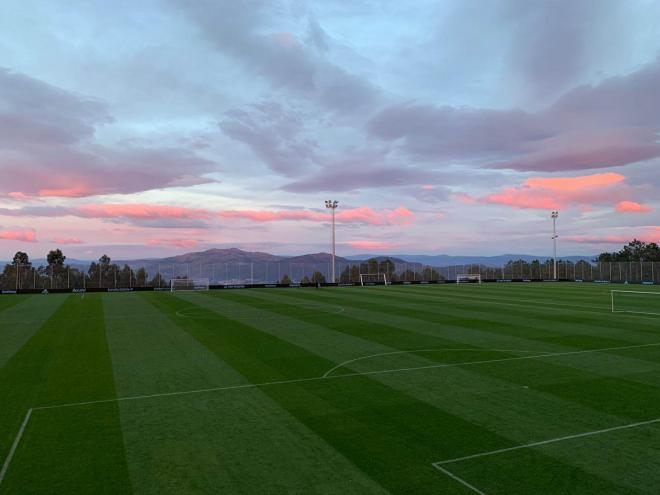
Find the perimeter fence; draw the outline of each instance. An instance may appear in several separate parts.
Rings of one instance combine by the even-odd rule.
[[[85,289],[160,288],[169,287],[172,279],[208,279],[210,285],[307,284],[332,282],[331,263],[256,263],[222,263],[152,264],[145,266],[93,264],[91,268],[63,265],[38,266],[7,264],[0,276],[0,290]],[[385,274],[390,282],[418,282],[455,281],[459,275],[478,274],[483,281],[526,281],[555,280],[612,283],[660,284],[660,262],[578,262],[558,261],[556,276],[552,262],[510,262],[506,266],[496,267],[476,264],[439,267],[415,263],[395,263],[385,261],[381,262],[337,263],[335,282],[355,285],[360,282],[360,274]]]

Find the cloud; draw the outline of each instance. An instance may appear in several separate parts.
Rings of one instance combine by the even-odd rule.
[[[632,239],[628,236],[614,235],[608,236],[566,236],[562,237],[563,240],[569,242],[573,243],[594,244],[626,244]]]
[[[197,247],[199,245],[200,241],[193,239],[162,239],[149,239],[146,241],[147,245],[154,246],[162,246],[189,249]]]
[[[289,176],[307,170],[318,162],[315,149],[316,145],[311,139],[302,136],[304,130],[303,117],[300,113],[284,107],[277,103],[264,102],[259,104],[252,105],[244,109],[235,109],[225,113],[225,119],[219,123],[220,130],[228,136],[248,146],[256,156],[269,166],[273,171]]]
[[[273,18],[268,2],[238,2],[231,0],[213,0],[190,2],[179,0],[172,0],[180,9],[219,52],[230,57],[252,74],[259,76],[274,90],[282,90],[303,100],[312,101],[326,109],[342,112],[356,112],[375,102],[380,92],[367,80],[357,76],[336,65],[323,56],[328,47],[329,38],[323,37],[320,25],[312,25],[307,41],[298,39],[292,34],[269,26]]]
[[[620,213],[647,213],[653,210],[652,208],[633,201],[622,201],[616,204],[615,210]]]
[[[336,222],[349,224],[353,223],[376,226],[389,225],[406,225],[416,218],[413,212],[404,207],[399,207],[395,209],[375,210],[368,207],[360,207],[336,211]],[[230,219],[246,219],[257,222],[292,221],[330,222],[332,217],[330,213],[307,210],[282,210],[278,211],[262,210],[229,210],[218,212],[218,217]]]
[[[181,207],[159,205],[143,204],[92,204],[75,207],[70,210],[73,215],[88,218],[117,218],[146,219],[150,220],[159,219],[210,219],[213,215],[210,211],[202,209],[196,209]]]
[[[368,251],[371,250],[387,250],[396,247],[396,245],[389,243],[380,241],[360,240],[355,240],[353,241],[348,241],[342,244],[347,245],[355,249]]]
[[[72,238],[55,238],[50,241],[52,242],[59,245],[77,245],[84,244],[84,242],[80,240],[81,239],[74,237],[70,237]]]
[[[366,125],[370,135],[392,145],[401,152],[423,162],[436,162],[440,160],[471,161],[473,165],[486,164],[493,168],[526,171],[552,171],[581,170],[628,165],[660,156],[660,143],[657,136],[660,130],[660,64],[660,57],[626,76],[610,77],[595,85],[583,85],[566,92],[552,104],[535,112],[457,107],[438,107],[430,104],[410,103],[391,105],[373,116]]]
[[[15,199],[26,199],[33,196],[50,197],[81,197],[103,194],[125,194],[163,188],[214,182],[205,175],[217,169],[215,162],[200,157],[192,151],[183,148],[132,146],[111,147],[99,144],[95,139],[96,129],[114,121],[103,103],[74,94],[22,74],[14,73],[0,67],[0,174],[3,178],[0,184],[0,193]]]
[[[536,177],[525,180],[522,185],[505,189],[497,193],[491,194],[479,199],[482,203],[494,203],[524,209],[557,209],[574,206],[587,206],[601,204],[610,204],[623,194],[628,194],[628,188],[621,187],[626,177],[616,173],[602,173],[592,175],[572,177]]]
[[[574,243],[595,244],[616,244],[623,245],[628,243],[633,239],[638,239],[645,242],[649,242],[660,243],[660,226],[650,226],[641,231],[633,232],[629,235],[625,235],[583,236],[570,236],[562,237],[563,240]]]
[[[282,189],[286,191],[299,193],[322,192],[338,192],[385,187],[398,187],[435,182],[438,178],[436,173],[413,166],[392,163],[385,152],[378,150],[362,150],[349,152],[346,157],[341,159],[323,158],[320,169],[304,177],[284,185]]]
[[[222,210],[218,211],[174,206],[145,204],[88,204],[72,207],[28,206],[20,208],[0,208],[0,216],[25,217],[44,217],[55,218],[63,216],[71,216],[89,219],[126,220],[141,222],[142,226],[176,228],[189,227],[189,221],[202,221],[204,225],[214,219],[242,219],[257,222],[294,221],[325,222],[331,221],[331,214],[327,212],[301,209],[277,210]],[[377,210],[367,207],[339,209],[336,214],[336,221],[340,223],[351,223],[376,226],[393,225],[407,225],[416,219],[415,214],[406,207],[400,206],[393,209],[381,209]],[[175,221],[171,224],[162,224],[163,221]]]
[[[0,230],[0,240],[9,240],[14,241],[27,242],[32,243],[37,241],[36,234],[34,230],[27,230]]]

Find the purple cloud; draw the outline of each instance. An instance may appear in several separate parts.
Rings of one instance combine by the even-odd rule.
[[[95,129],[113,120],[102,103],[68,92],[24,75],[0,69],[0,175],[4,178],[0,183],[0,194],[51,197],[81,197],[93,195],[117,193],[125,194],[169,187],[187,186],[215,181],[203,175],[216,170],[216,165],[211,161],[200,157],[188,149],[176,148],[128,146],[118,147],[105,146],[95,142]]]
[[[487,158],[491,163],[490,167],[526,171],[578,170],[622,166],[660,156],[658,133],[660,129],[660,58],[653,63],[627,76],[610,78],[597,85],[580,86],[566,93],[552,105],[543,110],[533,113],[516,110],[491,110],[434,106],[421,104],[407,104],[391,106],[374,116],[367,125],[368,132],[373,136],[391,144],[405,153],[423,161],[452,160],[465,160],[478,161]]]

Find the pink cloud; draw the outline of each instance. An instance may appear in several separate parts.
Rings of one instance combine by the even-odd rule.
[[[565,241],[574,243],[593,244],[624,244],[632,240],[630,236],[611,235],[609,236],[565,236],[561,238]]]
[[[377,226],[382,225],[404,225],[414,220],[415,216],[413,212],[403,206],[395,209],[374,210],[368,207],[359,207],[350,209],[338,210],[336,214],[336,221],[342,223],[358,223]],[[283,210],[279,211],[259,210],[230,210],[218,212],[220,218],[246,219],[258,222],[289,221],[329,222],[332,218],[330,213],[305,210]]]
[[[151,246],[164,246],[180,248],[188,249],[197,247],[199,245],[199,241],[194,239],[148,239],[147,244]]]
[[[465,193],[454,193],[453,192],[452,197],[453,198],[464,204],[474,204],[478,201],[477,200],[471,196]]]
[[[616,204],[615,210],[620,213],[647,213],[653,210],[649,207],[636,202],[630,201],[622,201]]]
[[[246,219],[258,222],[266,222],[290,220],[327,221],[331,215],[304,210],[288,210],[278,211],[256,210],[227,210],[218,212],[218,216],[222,218],[233,219]]]
[[[89,218],[121,218],[144,219],[208,219],[212,217],[212,213],[206,210],[180,207],[158,205],[140,204],[92,204],[77,207],[73,209],[73,215]]]
[[[89,196],[94,194],[93,190],[87,186],[79,186],[75,187],[71,187],[54,189],[42,189],[37,192],[37,196],[42,197],[54,197],[77,198],[82,197]],[[26,197],[28,197],[22,193],[18,193]]]
[[[14,200],[21,201],[25,201],[30,199],[30,197],[22,192],[18,192],[14,191],[15,192],[11,192],[7,193],[7,197],[8,197]]]
[[[616,235],[594,236],[570,236],[562,237],[566,241],[575,243],[596,244],[626,244],[635,238],[645,242],[651,242],[660,243],[660,226],[650,226],[639,232],[628,235]]]
[[[386,250],[395,247],[395,245],[390,243],[378,241],[360,240],[346,242],[345,244],[355,249],[364,250]]]
[[[80,238],[56,238],[52,239],[52,242],[59,245],[71,245],[84,244],[84,242],[79,239]]]
[[[536,177],[525,180],[520,186],[511,187],[480,199],[481,202],[500,204],[523,209],[556,209],[573,206],[586,207],[597,204],[607,204],[616,200],[628,190],[622,187],[626,177],[617,173],[601,173],[591,175],[572,177]]]
[[[26,242],[37,242],[35,230],[0,230],[0,240],[6,240]]]

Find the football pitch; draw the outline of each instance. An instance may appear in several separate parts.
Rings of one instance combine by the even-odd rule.
[[[660,315],[611,312],[610,289],[607,285],[560,283],[494,283],[309,289],[265,289],[174,292],[59,294],[0,297],[0,494],[99,493],[440,494],[658,494],[660,486]],[[660,312],[660,296],[648,298],[645,313]],[[660,293],[659,287],[630,286],[626,289]]]

